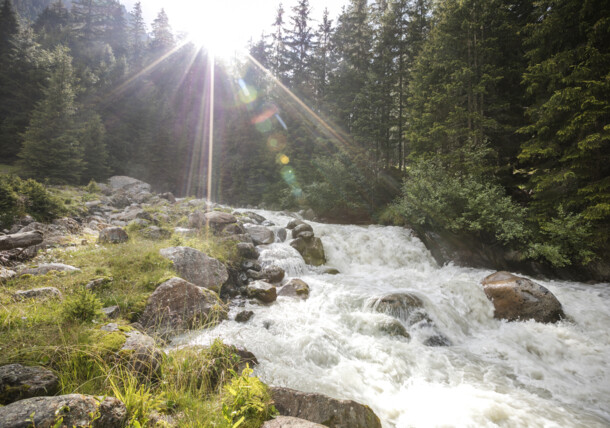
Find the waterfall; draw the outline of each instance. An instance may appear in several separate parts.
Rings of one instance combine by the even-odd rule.
[[[358,401],[371,407],[387,428],[453,426],[476,427],[604,427],[610,425],[610,291],[608,284],[592,285],[560,281],[536,281],[551,290],[562,303],[568,319],[556,324],[542,324],[531,321],[510,323],[493,319],[493,306],[483,292],[479,281],[493,271],[452,266],[439,267],[423,245],[409,230],[397,227],[328,225],[309,222],[323,242],[328,261],[324,268],[332,267],[340,270],[338,275],[325,274],[325,269],[307,266],[298,253],[286,243],[275,243],[261,248],[261,265],[277,265],[286,270],[288,277],[298,277],[308,283],[311,289],[309,300],[280,297],[270,307],[247,303],[246,309],[254,311],[254,317],[246,324],[227,321],[210,330],[194,332],[178,339],[177,344],[207,344],[219,336],[227,343],[247,348],[256,355],[260,363],[254,372],[266,383]],[[420,306],[411,311],[380,310],[381,298],[389,295],[410,296]],[[285,226],[291,218],[274,212],[256,211],[277,225]]]

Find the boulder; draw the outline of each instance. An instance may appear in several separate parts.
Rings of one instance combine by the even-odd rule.
[[[305,224],[306,224],[305,222],[299,219],[293,219],[291,220],[290,220],[286,227],[286,229],[292,230],[293,229],[300,225]]]
[[[227,224],[223,229],[222,232],[225,235],[241,235],[245,233],[247,233],[246,232],[243,226],[238,223]]]
[[[321,240],[318,238],[314,238],[307,240],[301,237],[291,240],[290,245],[300,253],[306,263],[315,266],[319,266],[326,263],[324,249]]]
[[[5,268],[0,266],[0,282],[4,280],[7,280],[12,278],[16,276],[17,274],[15,271],[8,269]]]
[[[126,340],[119,352],[120,355],[127,356],[128,366],[131,371],[143,376],[150,376],[156,373],[160,366],[163,355],[162,351],[157,347],[154,339],[146,334],[136,330],[125,332]]]
[[[0,426],[8,428],[27,428],[31,427],[42,428],[49,428],[57,426],[67,427],[118,428],[123,427],[126,421],[127,413],[125,405],[117,399],[112,397],[99,397],[77,394],[48,397],[35,397],[19,401],[0,408]]]
[[[244,226],[247,232],[250,236],[255,245],[265,245],[273,243],[275,240],[275,236],[272,230],[264,226],[246,224]]]
[[[313,237],[313,230],[312,226],[306,223],[302,223],[297,225],[292,229],[292,239],[297,238],[304,232],[311,232],[311,236]]]
[[[247,287],[247,293],[248,297],[252,297],[257,299],[264,303],[270,303],[274,302],[277,298],[277,291],[275,286],[266,282],[262,281],[257,281],[250,283]]]
[[[379,324],[379,330],[384,333],[390,336],[399,336],[407,338],[411,337],[406,328],[398,320],[394,319],[385,320]]]
[[[20,271],[18,275],[34,275],[32,276],[44,275],[52,271],[63,272],[78,272],[81,270],[72,266],[60,263],[50,263],[46,264],[41,264],[37,266],[31,268],[27,268]]]
[[[254,314],[254,312],[252,311],[240,311],[235,317],[235,321],[238,322],[242,323],[246,322],[250,320]]]
[[[120,227],[108,227],[99,232],[98,243],[104,244],[106,243],[117,244],[126,242],[128,239],[128,235],[125,230]]]
[[[203,288],[179,278],[173,278],[159,285],[149,298],[139,321],[144,328],[162,333],[195,328],[199,326],[214,324],[227,318],[227,311],[216,293],[210,290]]]
[[[36,230],[29,232],[24,232],[0,236],[0,251],[13,249],[18,248],[25,248],[33,245],[37,245],[43,243],[43,232]]]
[[[290,416],[321,424],[331,428],[381,428],[381,421],[369,407],[350,400],[341,400],[315,393],[307,393],[280,387],[272,387],[271,392],[276,408],[282,416]]]
[[[236,247],[239,255],[243,258],[250,259],[258,259],[259,255],[258,251],[252,243],[248,243],[240,242],[241,243],[237,243]]]
[[[106,307],[101,309],[102,312],[107,318],[112,319],[117,319],[120,314],[120,307],[115,305],[115,306]]]
[[[210,227],[214,230],[220,232],[226,226],[237,222],[236,217],[229,213],[224,212],[220,211],[212,211],[204,214],[204,226]]]
[[[156,241],[168,239],[171,237],[171,231],[155,226],[150,226],[140,231],[141,235],[147,239],[152,240],[158,240]]]
[[[375,311],[389,315],[400,320],[404,321],[409,325],[411,325],[422,320],[424,316],[426,317],[422,300],[418,297],[409,293],[394,293],[378,298],[372,303],[372,307]]]
[[[278,294],[280,296],[295,297],[299,297],[303,299],[308,299],[310,290],[308,284],[301,280],[296,278],[292,279],[281,288]]]
[[[43,287],[27,290],[19,290],[14,293],[15,300],[36,299],[58,298],[62,298],[62,294],[57,288],[53,287]]]
[[[180,246],[182,247],[171,247],[160,250],[160,255],[174,262],[174,267],[180,277],[198,286],[206,288],[218,292],[223,283],[227,281],[229,277],[228,272],[224,264],[216,259],[210,257],[200,251],[193,248]]]
[[[277,416],[276,418],[265,422],[261,428],[326,428],[325,426],[320,424],[309,421],[303,419],[286,416]]]
[[[159,197],[168,201],[173,204],[174,203],[176,202],[176,199],[172,192],[166,192],[164,193],[159,194]]]
[[[528,279],[516,276],[508,272],[499,271],[483,279],[482,283],[484,291],[488,299],[492,301],[495,309],[494,318],[511,321],[517,321],[533,319],[538,322],[547,323],[557,322],[565,317],[561,304],[553,294],[546,288]]]
[[[92,291],[96,291],[112,283],[113,279],[112,277],[100,277],[102,278],[97,278],[90,281],[85,285],[85,288]]]
[[[151,185],[142,181],[131,177],[125,176],[114,176],[108,179],[108,184],[113,191],[122,190],[127,191],[135,195],[136,194],[142,192],[151,192]]]
[[[266,220],[264,217],[256,213],[249,211],[248,212],[244,212],[243,215],[247,216],[250,219],[255,223],[260,225],[261,224]]]
[[[59,379],[54,373],[47,369],[40,367],[29,367],[18,364],[10,364],[0,367],[0,404],[5,405],[20,400],[33,397],[55,395],[59,390]]]
[[[263,280],[267,282],[274,283],[281,282],[285,275],[285,271],[281,268],[277,266],[272,265],[264,268],[260,271],[252,270],[254,269],[247,270],[247,277],[257,280]]]
[[[205,225],[205,212],[198,210],[196,210],[189,214],[188,219],[188,224],[189,228],[196,229],[200,229],[204,227]]]

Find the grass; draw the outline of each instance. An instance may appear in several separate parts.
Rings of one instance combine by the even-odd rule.
[[[234,427],[223,415],[223,403],[226,399],[225,385],[246,375],[238,375],[235,349],[218,341],[209,348],[184,349],[163,354],[158,371],[145,376],[131,372],[126,362],[129,356],[121,352],[129,322],[137,321],[150,295],[160,283],[176,275],[171,262],[159,255],[159,250],[171,246],[184,245],[196,248],[228,264],[236,264],[238,260],[235,244],[204,234],[193,237],[174,236],[162,241],[149,241],[140,236],[137,228],[132,228],[129,242],[117,245],[97,245],[93,236],[79,237],[73,241],[81,242],[85,238],[85,244],[53,249],[40,255],[32,263],[58,262],[78,267],[81,271],[70,273],[51,272],[41,276],[26,275],[0,283],[0,365],[15,363],[44,366],[54,371],[60,379],[61,394],[77,393],[114,396],[122,400],[128,409],[130,427],[150,426],[154,413],[171,416],[179,427]],[[15,301],[12,296],[16,290],[55,286],[64,297],[41,301]],[[119,305],[120,318],[114,321],[121,327],[119,332],[103,332],[100,327],[109,322],[98,310],[98,302],[102,307]],[[270,403],[254,401],[241,402],[235,410],[241,414],[258,414],[260,408],[265,415],[271,414]],[[61,188],[54,190],[62,199],[76,201],[75,206],[81,206],[86,189]],[[169,215],[170,224],[161,225],[171,230],[176,221],[187,214],[184,208],[165,210],[164,206],[150,209],[151,213],[162,212]],[[92,293],[83,293],[84,286],[95,278],[109,278],[107,282]],[[250,381],[245,379],[235,384],[245,389],[241,395],[247,396]]]

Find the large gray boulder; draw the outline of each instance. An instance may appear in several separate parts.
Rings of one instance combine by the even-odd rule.
[[[546,288],[526,278],[519,277],[504,271],[499,271],[483,279],[482,283],[485,294],[495,307],[494,317],[510,321],[533,320],[544,323],[551,323],[559,321],[565,317],[561,304],[553,294]]]
[[[320,424],[308,421],[303,419],[286,416],[279,416],[274,419],[267,421],[263,424],[261,428],[326,428],[325,426]]]
[[[227,318],[227,310],[220,300],[217,294],[209,289],[203,288],[179,278],[173,278],[159,285],[149,298],[139,321],[144,328],[163,334],[214,324]]]
[[[19,275],[32,275],[36,276],[40,275],[44,275],[52,271],[63,272],[78,272],[81,270],[72,266],[60,263],[49,263],[47,264],[41,264],[37,266],[29,268],[24,269],[19,272]]]
[[[255,225],[251,224],[245,224],[244,226],[247,232],[252,239],[255,245],[265,245],[273,243],[275,241],[275,237],[274,232],[270,229],[264,226]]]
[[[108,179],[108,184],[113,191],[123,190],[128,192],[134,194],[134,195],[141,192],[151,192],[151,185],[142,181],[131,177],[125,176],[114,176]]]
[[[59,391],[59,379],[54,373],[47,369],[40,367],[29,367],[18,364],[11,364],[0,367],[0,404],[5,405],[20,400],[32,397],[54,395]]]
[[[128,240],[128,235],[125,230],[120,227],[107,227],[100,231],[98,239],[98,243],[104,244],[106,243],[117,244],[125,242]]]
[[[310,289],[307,283],[306,283],[300,279],[296,278],[292,279],[281,288],[277,296],[298,297],[302,299],[307,299],[309,296]]]
[[[124,333],[127,338],[119,353],[128,356],[128,366],[131,371],[140,375],[146,376],[150,376],[154,374],[159,370],[163,355],[162,351],[157,347],[154,339],[146,334],[136,330],[132,330]]]
[[[172,261],[177,272],[180,277],[198,286],[206,288],[218,292],[220,288],[229,278],[229,274],[224,264],[216,259],[210,257],[200,251],[193,248],[180,246],[167,248],[160,250],[160,255]]]
[[[127,413],[125,405],[117,399],[112,397],[99,397],[77,394],[48,397],[36,397],[18,401],[0,408],[0,426],[6,428],[49,428],[58,426],[65,427],[119,428],[123,427],[126,421]]]
[[[281,282],[285,275],[285,271],[281,268],[277,266],[273,265],[272,266],[268,266],[263,269],[259,271],[254,269],[247,270],[247,277],[257,280],[263,280],[272,283],[276,283]]]
[[[326,262],[324,249],[321,240],[316,237],[310,237],[308,240],[303,237],[299,237],[291,241],[289,245],[296,249],[301,255],[306,263],[314,266],[318,266],[322,265]],[[305,231],[300,234],[303,235]]]
[[[369,407],[350,400],[339,400],[321,394],[300,392],[292,389],[272,386],[271,391],[276,408],[282,416],[290,416],[321,424],[331,428],[381,428],[381,421]]]
[[[313,237],[313,230],[312,226],[306,223],[302,223],[297,225],[292,229],[292,238],[297,238],[304,232],[311,232]]]
[[[236,217],[229,213],[224,212],[220,211],[212,211],[204,214],[204,221],[203,225],[211,228],[216,231],[222,231],[223,228],[230,224],[236,223],[237,221]]]

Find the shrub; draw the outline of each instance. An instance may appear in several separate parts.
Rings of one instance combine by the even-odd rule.
[[[13,182],[9,177],[1,176],[0,179],[0,228],[8,228],[20,217],[24,214],[23,204],[15,190]]]
[[[248,367],[246,367],[240,376],[235,378],[222,389],[224,393],[222,411],[224,418],[232,428],[258,428],[267,420],[273,417],[278,412],[272,404],[272,399],[268,387],[255,377],[251,377],[253,370]]]
[[[64,214],[65,210],[61,201],[53,195],[40,183],[32,179],[28,179],[20,183],[19,188],[19,192],[23,197],[26,212],[39,221],[49,221],[59,217]]]
[[[84,288],[66,300],[63,305],[62,310],[65,321],[90,322],[100,314],[100,310],[102,306],[101,303],[93,293],[85,288]]]

